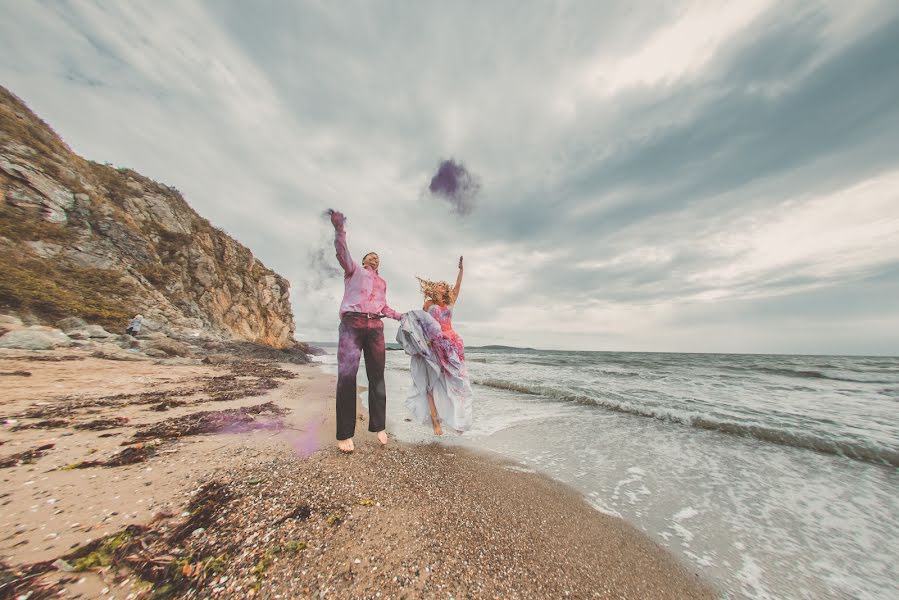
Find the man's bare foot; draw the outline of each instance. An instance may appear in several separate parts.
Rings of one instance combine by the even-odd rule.
[[[386,446],[388,443],[389,438],[388,437],[385,431],[382,430],[376,434],[379,441],[382,446]]]
[[[337,445],[340,451],[344,453],[352,453],[354,450],[354,446],[352,438],[349,438],[344,440],[338,440]]]

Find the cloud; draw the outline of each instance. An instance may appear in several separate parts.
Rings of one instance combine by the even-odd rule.
[[[327,276],[331,227],[318,218],[323,208],[338,206],[347,213],[350,252],[379,251],[392,305],[404,311],[421,303],[414,275],[453,280],[457,256],[465,254],[468,269],[456,319],[466,342],[597,349],[776,351],[815,348],[830,352],[899,352],[898,309],[881,304],[873,317],[843,309],[855,294],[889,294],[897,286],[896,206],[899,69],[899,8],[890,1],[818,3],[608,3],[460,6],[421,2],[396,9],[378,4],[285,3],[276,10],[237,2],[126,4],[90,3],[6,3],[0,30],[0,73],[5,83],[86,157],[127,166],[180,189],[199,212],[246,244],[267,264],[291,279],[299,337],[309,340],[334,339],[341,281]],[[487,193],[464,221],[420,194],[445,156],[461,156],[476,169]]]

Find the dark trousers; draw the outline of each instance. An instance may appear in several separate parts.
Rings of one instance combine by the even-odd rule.
[[[337,357],[338,361],[338,380],[336,392],[336,436],[338,440],[353,438],[356,419],[357,379],[360,356],[364,354],[366,371],[368,379],[369,431],[378,432],[385,429],[386,407],[386,392],[384,380],[385,356],[385,342],[383,332],[383,324],[380,320],[354,316],[345,316],[340,325]]]

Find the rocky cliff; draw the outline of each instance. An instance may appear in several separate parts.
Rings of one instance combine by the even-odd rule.
[[[83,159],[73,153],[53,131],[10,92],[0,86],[0,309],[54,322],[64,317],[79,317],[117,331],[123,330],[128,319],[138,313],[144,315],[146,327],[170,333],[215,335],[284,348],[293,346],[294,321],[289,302],[289,283],[254,257],[251,251],[198,215],[177,190],[149,179],[129,169],[118,169]]]

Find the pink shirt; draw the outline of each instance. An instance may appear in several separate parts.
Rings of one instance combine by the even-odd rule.
[[[360,267],[352,258],[348,250],[346,240],[346,233],[343,227],[336,228],[335,244],[338,261],[344,270],[345,289],[339,312],[341,319],[346,312],[356,312],[377,314],[400,320],[402,315],[388,306],[386,302],[386,283],[375,270],[368,267]]]

